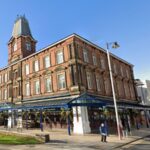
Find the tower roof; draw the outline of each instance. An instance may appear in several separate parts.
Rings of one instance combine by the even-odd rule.
[[[26,16],[18,16],[14,24],[12,35],[12,37],[17,37],[22,35],[25,36],[29,36],[33,38],[31,33],[28,21],[25,17]]]

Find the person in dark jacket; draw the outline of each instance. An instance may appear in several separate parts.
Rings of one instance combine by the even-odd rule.
[[[101,123],[100,127],[99,128],[101,136],[101,141],[104,142],[108,142],[106,140],[108,133],[107,124],[105,123]]]

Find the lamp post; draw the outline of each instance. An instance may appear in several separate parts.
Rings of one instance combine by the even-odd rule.
[[[108,64],[110,76],[112,91],[114,104],[115,112],[117,127],[117,128],[119,140],[121,140],[121,136],[120,132],[119,121],[118,109],[117,108],[116,97],[115,93],[114,84],[112,72],[111,64],[110,59],[109,46],[112,45],[112,48],[118,48],[119,46],[117,42],[113,42],[109,43],[106,43],[107,47],[107,54]]]

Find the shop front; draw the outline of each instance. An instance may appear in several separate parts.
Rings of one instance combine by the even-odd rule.
[[[69,97],[58,98],[60,99],[49,98],[39,101],[29,102],[23,103],[19,106],[13,105],[8,106],[10,107],[1,107],[0,109],[2,116],[6,116],[8,121],[8,117],[11,117],[12,123],[12,127],[15,127],[17,124],[17,120],[18,116],[22,116],[23,127],[27,129],[32,128],[37,128],[41,129],[41,131],[45,130],[58,129],[64,129],[68,131],[68,135],[72,131],[77,134],[95,133],[99,133],[99,126],[103,121],[107,121],[109,129],[110,134],[117,134],[116,125],[116,119],[113,102],[113,99],[110,98],[100,97],[85,93],[81,95],[73,98]],[[144,124],[149,122],[148,118],[145,122],[145,115],[143,106],[135,103],[131,103],[123,101],[118,101],[117,104],[119,116],[119,120],[127,120],[131,128],[135,128],[137,121],[142,125],[146,125]],[[6,119],[2,118],[3,126]],[[149,109],[148,107],[145,109]]]

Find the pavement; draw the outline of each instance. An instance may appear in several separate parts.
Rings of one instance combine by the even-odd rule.
[[[0,145],[0,150],[20,150],[18,149],[25,150],[39,150],[45,150],[49,149],[54,150],[63,150],[61,149],[68,150],[93,150],[99,149],[99,150],[103,149],[108,150],[116,149],[123,146],[139,140],[149,135],[150,135],[150,128],[143,128],[139,130],[133,130],[131,135],[127,137],[122,138],[120,141],[117,135],[112,135],[108,136],[107,141],[109,142],[105,143],[102,143],[101,140],[101,136],[98,134],[91,134],[79,135],[73,134],[70,136],[68,135],[66,130],[44,130],[44,132],[42,132],[38,129],[28,129],[30,130],[23,129],[23,131],[21,132],[17,132],[16,129],[12,129],[9,131],[5,131],[7,130],[2,127],[0,128],[0,132],[9,132],[25,135],[29,135],[33,136],[37,134],[49,134],[50,136],[50,142],[44,144],[34,145],[21,145],[16,146],[16,145],[9,147],[6,145]]]

